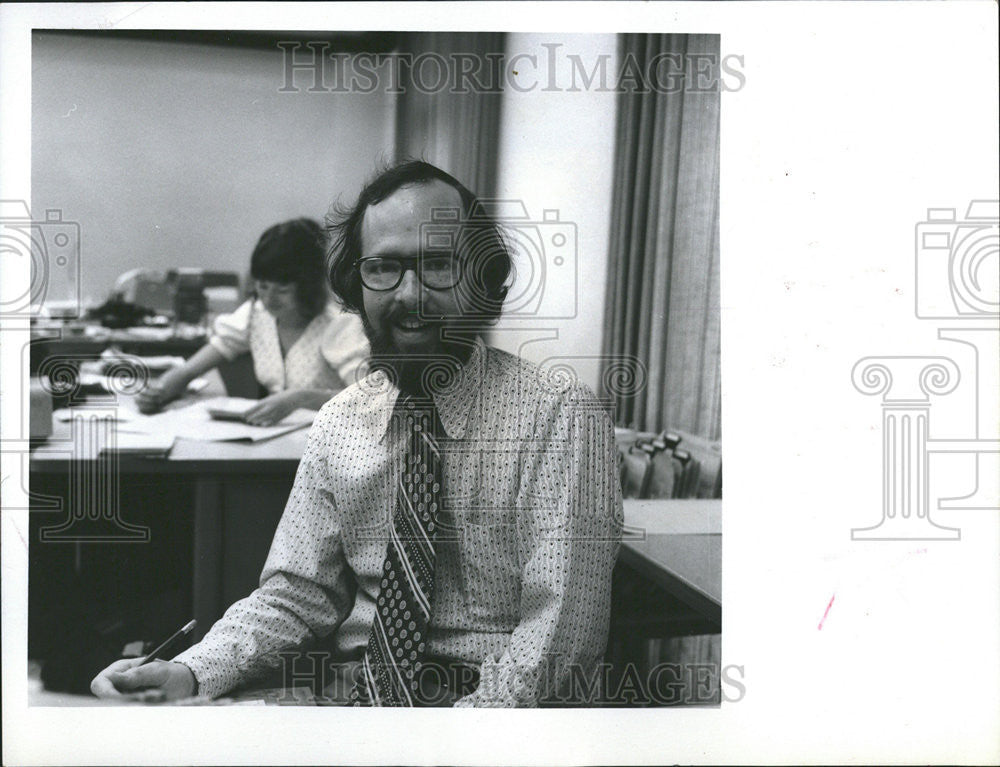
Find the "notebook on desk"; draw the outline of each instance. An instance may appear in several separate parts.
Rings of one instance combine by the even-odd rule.
[[[237,397],[220,397],[212,399],[210,403],[206,403],[208,412],[212,419],[226,421],[245,421],[246,415],[255,407],[260,404],[259,400]]]

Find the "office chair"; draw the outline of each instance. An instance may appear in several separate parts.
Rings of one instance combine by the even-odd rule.
[[[644,499],[669,498],[722,498],[722,461],[720,444],[681,430],[666,430],[658,434],[617,428],[616,435],[621,483],[624,497]]]

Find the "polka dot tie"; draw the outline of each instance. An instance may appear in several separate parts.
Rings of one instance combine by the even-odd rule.
[[[352,705],[397,706],[416,706],[418,686],[417,676],[421,668],[430,616],[430,605],[434,587],[435,541],[437,530],[438,500],[441,495],[442,470],[437,435],[444,433],[432,402],[402,395],[393,413],[409,443],[397,489],[396,508],[393,517],[373,624],[362,665],[362,674],[351,694]]]

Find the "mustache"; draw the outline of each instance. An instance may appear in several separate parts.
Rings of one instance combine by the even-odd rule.
[[[429,323],[437,323],[444,322],[447,318],[446,314],[439,312],[434,312],[428,311],[423,308],[411,309],[401,307],[392,310],[385,315],[385,321],[392,322],[399,322],[405,320],[418,320]]]

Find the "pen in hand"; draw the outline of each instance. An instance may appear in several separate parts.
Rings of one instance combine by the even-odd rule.
[[[159,655],[168,647],[181,637],[192,631],[196,625],[196,620],[193,619],[161,643],[147,655],[137,666],[141,666],[149,663],[154,660],[158,659]]]

